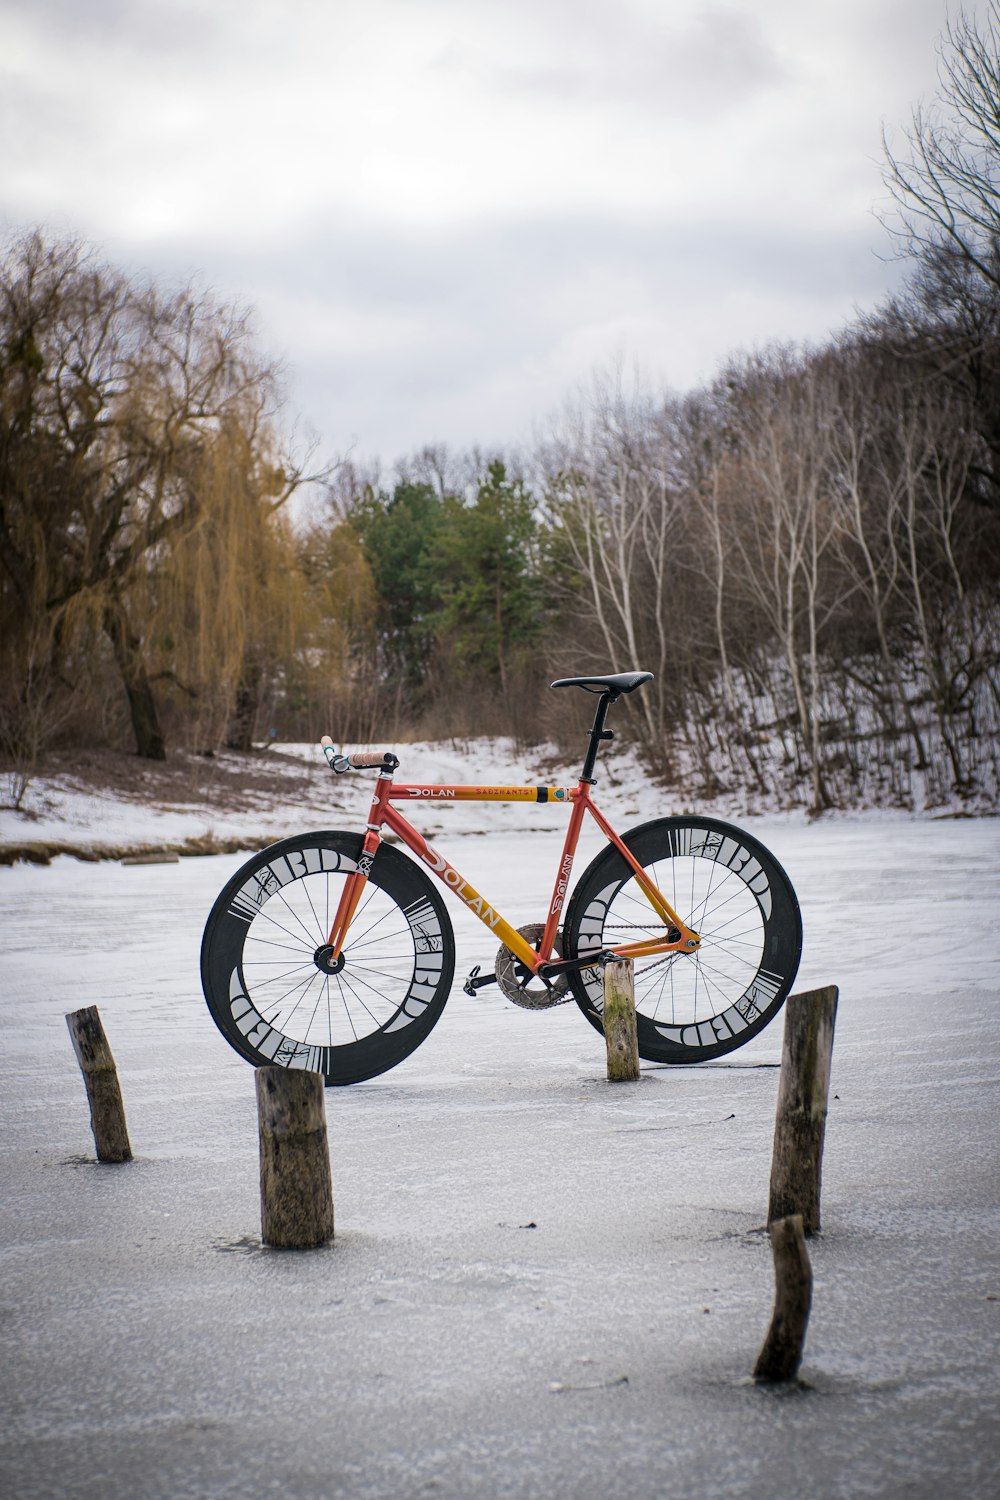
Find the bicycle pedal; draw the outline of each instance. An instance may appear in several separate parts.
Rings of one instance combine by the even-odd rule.
[[[463,991],[468,995],[474,997],[476,990],[485,986],[496,983],[496,974],[481,975],[481,965],[476,965],[470,973],[463,987]]]

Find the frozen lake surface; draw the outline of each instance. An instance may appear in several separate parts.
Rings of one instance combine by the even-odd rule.
[[[3,1052],[0,1283],[0,1491],[15,1497],[411,1497],[621,1497],[926,1496],[994,1500],[1000,1489],[1000,1218],[997,1155],[1000,1090],[1000,825],[996,820],[924,822],[891,818],[815,823],[780,818],[746,823],[786,864],[802,904],[807,945],[796,989],[834,981],[841,989],[824,1173],[823,1233],[810,1243],[816,1285],[801,1387],[768,1392],[748,1380],[770,1313],[774,1285],[764,1223],[782,1020],[742,1050],[701,1068],[645,1068],[637,1085],[607,1084],[601,1039],[572,1005],[530,1014],[485,991],[472,1001],[456,989],[437,1028],[409,1061],[375,1081],[326,1094],[338,1230],[331,1248],[297,1255],[260,1248],[253,1074],[215,1031],[199,994],[198,952],[204,917],[241,855],[135,868],[72,861],[0,869]],[[434,840],[506,916],[533,921],[547,901],[560,841],[498,824],[494,839],[454,836],[442,811]],[[95,1165],[84,1092],[62,1016],[97,1003],[117,1058],[137,1161],[121,1168]],[[494,956],[486,931],[452,901],[461,977]]]

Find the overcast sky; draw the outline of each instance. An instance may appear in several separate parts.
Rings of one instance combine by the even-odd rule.
[[[107,258],[174,283],[188,278],[257,308],[260,346],[287,362],[289,406],[320,434],[325,452],[396,458],[428,443],[507,445],[523,441],[600,364],[637,362],[651,380],[682,390],[711,377],[728,353],[773,339],[819,339],[874,302],[900,276],[873,210],[882,198],[880,130],[905,125],[912,104],[934,92],[937,42],[949,9],[941,0],[393,0],[0,0],[0,222],[7,229],[40,224],[98,242]]]

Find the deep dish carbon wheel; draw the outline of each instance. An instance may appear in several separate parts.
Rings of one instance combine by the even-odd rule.
[[[678,953],[635,959],[635,991],[639,1052],[648,1061],[679,1064],[704,1061],[736,1049],[762,1030],[780,1009],[794,981],[801,953],[801,920],[796,896],[782,867],[756,839],[736,828],[710,818],[678,817],[646,823],[624,835],[623,841],[680,918],[702,936],[701,948],[691,955]],[[588,866],[573,894],[565,925],[564,944],[567,956],[577,957],[662,935],[664,927],[620,852],[610,846]],[[575,998],[592,1025],[602,1029],[603,970],[596,966],[570,976]]]
[[[341,957],[333,964],[326,945],[346,877],[356,870],[362,836],[336,831],[292,837],[261,851],[236,872],[218,898],[206,923],[201,959],[202,982],[209,1011],[222,1033],[241,1055],[256,1066],[277,1065],[320,1071],[331,1084],[350,1084],[378,1075],[400,1062],[424,1040],[440,1016],[452,985],[455,954],[451,925],[438,892],[415,863],[391,847],[380,846]]]

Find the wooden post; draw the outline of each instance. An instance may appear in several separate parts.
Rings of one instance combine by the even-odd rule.
[[[820,1202],[821,1171],[838,991],[833,985],[791,996],[787,1002],[772,1161],[768,1215],[768,1222],[796,1214],[802,1216],[804,1232],[808,1237],[821,1229]]]
[[[280,1248],[308,1249],[327,1243],[334,1235],[334,1215],[329,1152],[325,1118],[323,1078],[320,1074],[271,1066],[256,1069],[256,1091],[259,1125],[262,1240],[266,1244]]]
[[[85,1082],[90,1110],[92,1128],[98,1161],[123,1163],[132,1159],[123,1102],[114,1059],[96,1005],[66,1015],[66,1020],[73,1045]]]
[[[634,972],[632,959],[611,960],[605,965],[603,1023],[607,1054],[607,1076],[610,1081],[634,1081],[640,1077],[636,1017],[634,1001]]]
[[[801,1215],[797,1214],[773,1221],[769,1227],[773,1253],[776,1287],[774,1308],[770,1327],[753,1370],[753,1379],[762,1382],[792,1381],[799,1368],[811,1304],[812,1286],[812,1270],[806,1246]]]

